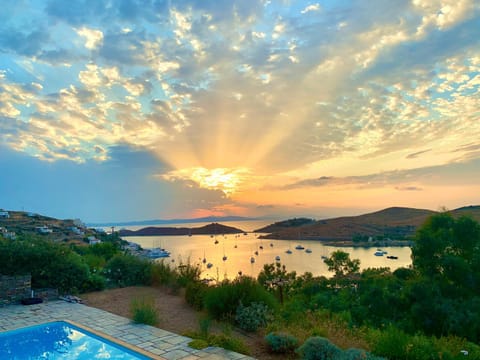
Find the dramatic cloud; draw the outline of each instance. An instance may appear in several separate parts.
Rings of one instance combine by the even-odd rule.
[[[108,2],[85,0],[37,2],[5,3],[0,19],[0,145],[52,165],[61,160],[82,166],[111,164],[119,148],[147,153],[163,166],[141,174],[156,182],[160,192],[167,188],[186,188],[197,203],[177,205],[187,212],[203,213],[211,211],[230,213],[252,211],[275,211],[299,203],[306,209],[323,209],[342,197],[323,193],[334,189],[363,203],[368,196],[386,200],[386,193],[373,193],[384,188],[413,201],[433,195],[433,183],[439,193],[463,183],[452,173],[442,173],[448,181],[437,181],[435,169],[445,168],[473,176],[471,165],[480,158],[480,3],[474,0],[301,2],[245,1],[134,1]],[[323,196],[311,197],[306,191],[314,187]],[[475,190],[471,181],[462,194]],[[427,181],[427,172],[435,181]]]

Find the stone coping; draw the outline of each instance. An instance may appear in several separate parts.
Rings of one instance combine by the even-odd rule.
[[[211,347],[200,350],[193,349],[188,346],[191,339],[165,330],[147,325],[137,324],[126,318],[95,308],[86,305],[61,301],[51,301],[45,303],[26,306],[22,305],[11,305],[0,308],[0,332],[7,331],[54,321],[66,321],[86,330],[128,347],[153,359],[181,360],[193,360],[197,359],[214,360],[226,359],[233,360],[254,360],[251,357],[216,347]]]

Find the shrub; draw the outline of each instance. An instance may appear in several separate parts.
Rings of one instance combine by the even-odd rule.
[[[204,306],[204,301],[205,295],[208,290],[208,285],[203,283],[199,281],[194,281],[196,282],[191,282],[187,284],[185,294],[185,298],[186,302],[197,310],[202,310]]]
[[[190,263],[188,260],[186,264],[180,263],[180,264],[177,268],[177,280],[178,284],[182,287],[186,287],[189,283],[198,282],[200,278],[201,272],[201,270],[199,266],[190,264]]]
[[[409,342],[409,336],[402,331],[392,326],[388,326],[384,331],[372,331],[370,334],[370,342],[372,346],[372,351],[376,354],[387,357],[389,359],[394,360],[398,359],[399,360],[407,358],[406,353],[407,346]]]
[[[221,347],[227,350],[229,350],[243,354],[247,355],[250,353],[249,348],[245,345],[243,341],[237,338],[232,337],[225,334],[218,335],[210,335],[208,341],[209,345]]]
[[[216,319],[228,318],[232,319],[236,312],[238,305],[242,302],[245,306],[249,306],[253,302],[264,302],[269,308],[274,309],[277,304],[274,296],[262,287],[255,279],[248,277],[241,277],[231,281],[226,280],[219,285],[211,288],[205,293],[205,307],[210,315]]]
[[[154,298],[141,298],[139,299],[133,299],[130,306],[132,315],[133,317],[133,321],[137,323],[145,324],[154,326],[158,324],[159,317],[158,312],[155,306]]]
[[[113,285],[119,286],[148,285],[151,280],[151,273],[152,265],[149,261],[130,255],[116,255],[106,265],[104,271],[106,277],[110,280]]]
[[[332,360],[337,359],[341,355],[342,351],[338,347],[331,343],[328,339],[321,337],[311,337],[305,341],[305,342],[297,351],[301,358],[307,360]]]
[[[256,331],[259,327],[264,327],[267,325],[268,321],[272,320],[273,316],[271,309],[264,303],[253,302],[248,306],[244,306],[241,301],[237,308],[235,320],[240,328],[247,331],[252,332]]]
[[[195,339],[188,343],[188,346],[194,349],[200,350],[205,348],[209,346],[208,342],[206,340],[200,339]]]
[[[83,292],[98,291],[105,289],[106,285],[106,281],[104,277],[98,274],[91,274],[87,280],[83,283],[82,290]]]
[[[298,339],[291,335],[283,333],[279,333],[271,332],[265,338],[270,351],[277,353],[286,353],[293,352],[298,345]]]
[[[347,350],[340,354],[337,358],[339,360],[385,360],[384,358],[378,357],[369,353],[364,350],[352,348]]]
[[[159,261],[152,264],[151,273],[151,279],[150,281],[152,285],[170,285],[176,282],[176,274],[175,270],[171,268],[169,264],[164,261]]]

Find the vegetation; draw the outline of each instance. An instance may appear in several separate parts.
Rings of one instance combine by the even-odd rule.
[[[141,298],[132,300],[130,308],[132,315],[133,321],[137,323],[150,325],[154,326],[158,324],[159,320],[159,315],[157,310],[155,306],[155,300],[152,298]]]
[[[201,321],[200,332],[190,334],[210,345],[222,346],[245,353],[244,345],[229,334],[209,334],[210,319],[218,319],[264,337],[269,350],[292,357],[294,348],[304,358],[370,359],[380,356],[390,359],[457,359],[467,352],[470,359],[480,359],[480,302],[480,224],[469,217],[453,217],[446,212],[431,216],[417,232],[412,250],[412,266],[391,271],[387,268],[367,269],[360,271],[360,262],[342,251],[335,251],[325,261],[333,275],[331,278],[313,276],[309,273],[298,275],[280,264],[266,264],[257,279],[241,276],[209,286],[200,281],[200,268],[188,263],[175,267],[163,262],[153,262],[123,253],[119,237],[106,235],[105,243],[91,246],[71,246],[33,236],[23,236],[16,240],[0,239],[0,273],[7,275],[31,274],[33,287],[56,287],[62,292],[78,292],[102,289],[106,286],[165,285],[173,289],[185,288],[185,300],[196,309],[204,309],[209,318]],[[139,322],[149,322],[157,319],[152,302],[138,300],[132,307],[132,314]]]

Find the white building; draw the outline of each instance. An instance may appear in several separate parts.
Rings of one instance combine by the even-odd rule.
[[[8,211],[2,211],[4,210],[0,211],[0,218],[4,218],[6,219],[10,218],[10,215]]]

